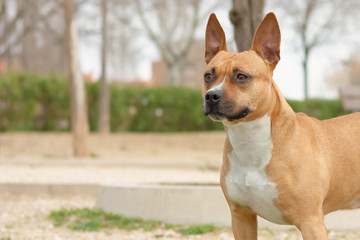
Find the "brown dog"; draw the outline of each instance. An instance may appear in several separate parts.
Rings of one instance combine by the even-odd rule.
[[[295,225],[301,232],[304,240],[324,240],[328,238],[324,222],[324,215],[335,210],[356,208],[360,207],[360,112],[324,121],[320,121],[301,113],[295,113],[287,103],[272,79],[273,72],[280,58],[280,31],[275,15],[269,12],[258,28],[250,50],[239,53],[226,52],[226,42],[224,33],[215,15],[210,16],[206,31],[206,48],[205,57],[207,65],[204,75],[203,104],[203,112],[214,120],[223,122],[227,135],[224,151],[220,183],[231,211],[233,232],[237,240],[257,240],[257,215],[275,223]]]

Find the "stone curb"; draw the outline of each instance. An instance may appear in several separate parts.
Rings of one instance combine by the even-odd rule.
[[[230,226],[230,211],[221,190],[219,186],[183,185],[142,184],[104,184],[99,187],[99,193],[97,199],[96,207],[106,211],[133,217],[139,217],[147,219],[159,220],[166,223],[181,224],[214,224],[220,226]],[[325,218],[325,223],[329,230],[354,230],[358,231],[360,228],[360,209],[348,211],[339,211],[328,214]],[[288,229],[293,226],[287,225],[279,225],[271,223],[259,217],[259,228],[282,229]]]
[[[160,220],[167,223],[192,224],[207,224],[211,223],[220,226],[230,226],[230,215],[228,207],[219,186],[189,185],[135,184],[78,184],[74,183],[62,184],[26,183],[0,183],[0,192],[6,193],[19,194],[90,194],[97,197],[96,207],[107,211],[132,217],[140,217],[148,219]],[[358,231],[360,228],[360,209],[348,211],[338,211],[330,214],[325,217],[325,222],[327,227],[332,230],[354,230]],[[285,225],[277,225],[269,222],[263,219],[259,218],[259,228],[285,229],[292,227]]]

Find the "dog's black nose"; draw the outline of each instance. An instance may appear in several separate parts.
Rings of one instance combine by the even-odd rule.
[[[222,96],[223,94],[221,90],[211,90],[213,91],[208,91],[205,96],[205,100],[207,104],[212,105],[214,105],[219,102],[222,98]]]

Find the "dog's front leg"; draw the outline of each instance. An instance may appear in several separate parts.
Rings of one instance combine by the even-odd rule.
[[[249,209],[240,207],[240,206],[231,204],[230,207],[232,219],[232,227],[235,239],[238,240],[257,240],[257,215],[254,213]]]
[[[324,223],[324,219],[322,215],[318,217],[312,217],[301,221],[301,222],[298,227],[302,234],[303,239],[306,240],[328,240],[328,236],[326,228]]]

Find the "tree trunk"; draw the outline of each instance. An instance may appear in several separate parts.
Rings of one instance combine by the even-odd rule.
[[[77,32],[76,17],[74,11],[74,4],[73,0],[64,0],[64,11],[66,31],[67,48],[68,48],[70,86],[71,102],[71,124],[72,128],[73,138],[74,155],[77,157],[84,157],[89,156],[88,143],[88,133],[89,129],[88,125],[86,97],[84,82],[81,76],[79,65],[78,51],[77,44]]]
[[[305,51],[304,53],[303,66],[303,70],[304,86],[304,96],[305,100],[307,100],[309,99],[308,88],[308,66],[309,52]]]
[[[235,39],[238,50],[240,52],[250,49],[255,32],[263,17],[264,0],[233,0],[233,7],[229,13],[231,22],[234,26]]]
[[[109,91],[109,87],[107,81],[106,71],[107,43],[107,7],[106,0],[101,0],[102,27],[101,32],[102,38],[101,61],[101,65],[102,69],[100,83],[100,93],[99,116],[99,123],[98,128],[100,132],[105,134],[110,132],[110,114]]]
[[[30,35],[34,35],[34,31],[25,35],[22,39],[20,44],[21,44],[22,51],[21,52],[21,71],[28,72],[32,72],[29,67],[29,56],[30,52],[29,50],[34,48],[33,43],[30,39],[29,37]],[[30,22],[35,22],[33,16],[29,14],[24,14],[21,19],[23,27],[23,29],[25,25]],[[21,30],[24,31],[24,29]]]

